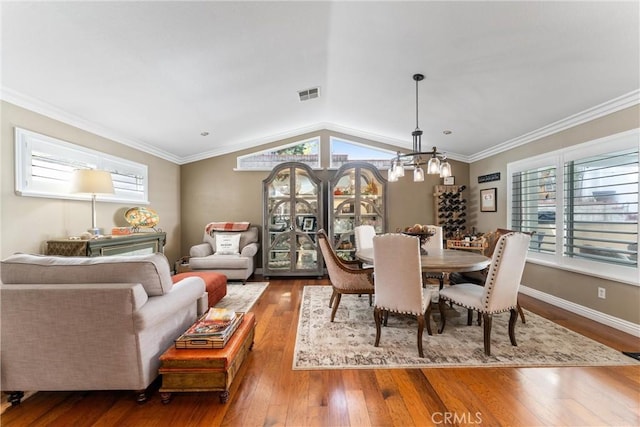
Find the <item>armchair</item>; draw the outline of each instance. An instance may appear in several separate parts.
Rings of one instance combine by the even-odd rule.
[[[189,264],[192,271],[204,270],[214,271],[225,275],[229,281],[241,281],[244,285],[247,279],[254,273],[259,245],[258,241],[259,231],[258,227],[249,225],[249,223],[223,223],[215,222],[207,225],[204,232],[203,243],[190,247],[190,255]]]

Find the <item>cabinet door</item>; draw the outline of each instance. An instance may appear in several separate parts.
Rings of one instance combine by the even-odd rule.
[[[337,172],[331,183],[329,199],[330,203],[329,211],[330,215],[329,228],[329,236],[338,256],[346,261],[355,259],[355,244],[354,227],[367,224],[374,226],[377,234],[385,233],[387,229],[386,220],[386,181],[375,167],[367,163],[356,162],[343,165]]]

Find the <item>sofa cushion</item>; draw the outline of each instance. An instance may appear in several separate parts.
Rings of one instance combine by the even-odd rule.
[[[66,257],[25,254],[17,253],[2,261],[0,271],[2,284],[53,284],[76,283],[141,283],[148,296],[157,296],[169,293],[173,285],[168,261],[164,255],[160,253],[147,255],[127,256],[81,257]]]
[[[252,263],[252,259],[235,255],[219,255],[215,254],[210,256],[200,258],[190,257],[190,267],[193,269],[205,269],[209,270],[228,269],[246,269],[251,267]]]
[[[239,247],[240,251],[247,245],[250,243],[254,243],[258,242],[259,229],[255,226],[251,226],[247,231],[243,231],[239,233],[240,237]],[[215,231],[211,231],[210,234],[205,231],[203,241],[210,244],[212,248],[216,248],[216,236],[219,235],[231,234],[229,232]],[[233,232],[232,234],[237,234],[237,232]]]

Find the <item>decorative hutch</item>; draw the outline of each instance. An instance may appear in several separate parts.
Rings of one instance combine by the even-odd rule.
[[[263,273],[266,278],[270,276],[323,276],[323,262],[317,242],[316,233],[323,223],[323,184],[310,167],[303,163],[289,162],[277,166],[263,182]]]
[[[387,233],[387,211],[386,202],[387,180],[382,176],[377,168],[371,164],[363,162],[351,162],[341,166],[330,183],[329,194],[329,219],[328,230],[329,238],[339,257],[345,260],[355,260],[355,243],[354,228],[360,225],[373,225],[377,234]]]

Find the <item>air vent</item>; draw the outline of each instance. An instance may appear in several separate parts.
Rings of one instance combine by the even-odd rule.
[[[319,97],[319,87],[314,87],[316,88],[312,88],[304,90],[298,91],[298,93],[300,101],[305,101]]]

